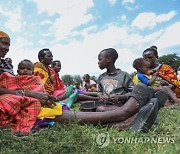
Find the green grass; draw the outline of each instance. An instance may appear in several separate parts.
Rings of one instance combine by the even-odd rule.
[[[145,134],[141,133],[135,135],[133,132],[127,131],[122,131],[120,132],[115,129],[109,129],[101,127],[100,125],[96,126],[89,124],[83,126],[79,125],[75,122],[62,126],[58,125],[58,124],[51,128],[44,130],[39,133],[25,137],[17,137],[12,135],[9,130],[0,130],[0,154],[25,154],[23,153],[31,154],[40,154],[79,153],[89,153],[87,154],[96,153],[108,154],[110,153],[117,154],[121,153],[126,154],[145,154],[155,153],[162,154],[171,154],[180,153],[180,107],[176,107],[175,109],[166,109],[164,108],[160,110],[159,115],[160,124],[156,126],[153,126],[150,132]],[[99,138],[103,136],[109,135],[109,143],[106,147],[106,143],[108,143],[108,138]],[[78,106],[76,103],[74,110],[77,110]]]

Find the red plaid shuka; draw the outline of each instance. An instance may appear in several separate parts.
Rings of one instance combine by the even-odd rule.
[[[56,73],[53,69],[52,73],[54,77],[55,80],[54,85],[54,89],[53,96],[57,97],[58,96],[62,96],[66,91],[66,86],[63,82],[59,77],[58,73]]]
[[[0,95],[0,127],[9,126],[10,126],[14,133],[20,132],[24,133],[28,133],[32,128],[33,127],[36,120],[36,118],[40,111],[41,105],[39,101],[39,100],[30,97],[14,95],[10,94],[2,94],[4,95]],[[44,92],[44,88],[39,77],[22,75],[24,76],[14,76],[6,72],[0,75],[0,88],[3,88],[15,90],[27,90],[27,91],[31,90],[40,92]]]

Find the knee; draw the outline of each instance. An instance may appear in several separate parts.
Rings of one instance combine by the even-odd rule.
[[[136,99],[131,97],[125,104],[123,107],[123,108],[125,115],[133,115],[137,113],[139,111],[140,107],[139,103]]]
[[[160,90],[161,89],[163,91],[167,93],[167,91],[168,91],[166,86],[161,86]]]

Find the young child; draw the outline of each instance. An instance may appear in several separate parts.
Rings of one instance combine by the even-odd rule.
[[[98,96],[102,99],[100,100],[114,102],[112,103],[116,105],[114,106],[109,106],[98,108],[97,107],[97,111],[104,111],[111,110],[117,108],[117,106],[120,106],[125,103],[128,99],[133,87],[133,83],[131,79],[129,74],[127,72],[123,71],[120,69],[115,67],[115,63],[118,57],[118,54],[116,50],[112,48],[108,48],[101,51],[98,56],[98,63],[99,67],[101,70],[106,69],[106,72],[105,72],[98,77]]]
[[[54,71],[52,71],[52,72],[54,79],[54,90],[55,90],[53,94],[53,96],[62,96],[66,90],[67,88],[66,86],[61,79],[60,80],[59,74],[61,67],[61,62],[58,60],[54,60],[51,64],[51,66]],[[77,100],[80,101],[94,100],[98,100],[97,94],[96,94],[93,92],[87,92],[80,89],[76,89],[74,90],[73,91],[72,97],[71,94],[69,99],[68,97],[69,101],[71,97],[72,101],[73,99],[73,98],[77,92]],[[75,87],[71,85],[69,86],[67,87],[69,88],[73,88]]]
[[[30,77],[40,78],[38,77],[33,75],[34,71],[34,64],[29,60],[26,59],[22,61],[18,64],[18,71],[17,69],[18,76],[30,76],[28,77],[32,76]],[[69,104],[67,99],[67,105],[70,109],[70,106],[71,108],[72,102],[69,101]],[[62,100],[65,102],[66,102],[66,101],[63,100],[64,99],[64,97],[58,97],[58,101],[60,98],[61,102]],[[52,98],[55,100],[53,101],[57,101],[57,98],[52,96]],[[46,93],[45,89],[43,89],[42,92],[45,93]],[[41,80],[40,81],[41,83]]]
[[[77,90],[81,90],[82,89],[79,82],[76,81],[74,84],[74,89]]]
[[[83,90],[89,92],[96,92],[97,90],[96,86],[96,82],[90,79],[90,75],[89,74],[85,74],[83,77]]]
[[[54,70],[55,72],[59,74],[59,73],[61,69],[61,62],[58,60],[54,60],[53,62],[52,60],[51,66]]]
[[[151,77],[148,75],[147,74],[149,70],[150,65],[149,61],[146,60],[142,58],[138,58],[136,59],[135,59],[133,63],[133,67],[137,70],[137,74],[136,75],[138,80],[136,84],[140,82],[141,82],[147,85],[148,86],[152,86],[155,91],[157,91],[161,90],[165,91],[174,102],[175,104],[179,104],[180,102],[180,100],[178,100],[175,93],[167,86],[161,86],[157,87],[155,83],[156,80],[158,76],[157,72],[154,72]]]
[[[22,75],[35,76],[33,75],[34,71],[34,64],[29,60],[26,59],[22,61],[18,64],[18,69],[17,71],[18,75]],[[57,100],[61,101],[66,99],[65,98],[64,96],[59,96],[58,98],[54,96],[54,98],[57,98],[54,100],[59,101]],[[69,101],[67,98],[67,106],[70,107],[71,107],[71,106],[73,102],[70,98]],[[65,96],[65,92],[66,92],[65,90],[64,94]],[[45,89],[44,92],[46,93]]]
[[[33,65],[33,63],[29,60],[26,59],[22,60],[20,63],[19,61],[17,73],[19,75],[27,75],[32,76],[34,71],[32,70],[34,70]]]
[[[66,86],[60,78],[59,75],[59,73],[61,69],[61,62],[58,60],[54,60],[53,62],[52,60],[51,67],[54,71],[53,73],[54,73],[55,82],[54,85],[54,91],[53,96],[57,96],[55,97],[63,95],[67,89]]]

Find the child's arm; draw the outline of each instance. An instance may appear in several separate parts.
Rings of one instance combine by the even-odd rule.
[[[51,106],[56,105],[55,100],[56,100],[55,97],[52,96],[42,92],[30,91],[24,91],[23,96],[31,97],[35,98],[39,100],[42,106],[44,106],[44,105],[49,107],[53,107]]]
[[[100,100],[105,101],[107,101],[109,97],[109,95],[107,94],[97,93],[97,97],[98,96]]]
[[[54,97],[47,94],[41,92],[31,91],[15,90],[8,89],[4,88],[0,88],[0,95],[6,94],[10,94],[20,96],[24,97],[23,96],[31,97],[35,98],[39,100],[42,106],[47,105],[45,106],[51,107],[52,105],[56,105],[54,101],[55,101],[55,98]]]
[[[0,88],[0,95],[6,94],[10,94],[17,95],[18,91],[19,90],[13,90],[4,88]]]
[[[150,79],[144,74],[137,74],[137,76],[140,81],[148,86],[152,85],[155,81],[157,77],[157,73],[155,73],[151,76],[153,77]]]
[[[158,75],[157,72],[153,74],[151,79],[149,80],[148,85],[152,85],[156,80]]]

